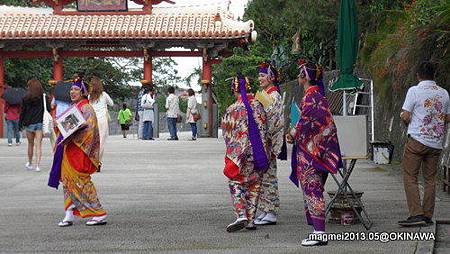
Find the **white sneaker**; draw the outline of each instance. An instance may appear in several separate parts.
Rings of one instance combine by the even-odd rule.
[[[8,143],[8,146],[11,147],[12,145],[12,143]]]
[[[34,171],[36,172],[40,172],[41,171],[39,167],[37,165]]]
[[[31,163],[27,162],[25,166],[26,169],[29,170],[34,170],[34,169]]]
[[[16,146],[20,146],[21,142],[17,142],[19,143],[16,143]]]
[[[255,220],[254,224],[257,225],[276,225],[277,221],[277,219],[276,215],[271,213],[267,213],[263,218],[259,220]]]

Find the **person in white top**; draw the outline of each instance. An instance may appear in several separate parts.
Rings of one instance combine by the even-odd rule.
[[[449,95],[447,91],[437,85],[434,80],[435,70],[433,64],[428,62],[424,62],[419,65],[417,72],[417,76],[419,84],[410,88],[407,93],[400,117],[408,126],[408,139],[405,145],[402,162],[404,185],[410,217],[397,223],[402,226],[421,226],[433,224],[432,217],[434,212],[435,200],[436,177],[440,156],[443,146],[444,138],[446,130],[446,123],[450,121],[450,104]],[[421,165],[425,185],[422,205],[420,199],[418,181]]]
[[[106,139],[109,135],[109,123],[108,125],[109,117],[108,110],[107,106],[113,106],[114,103],[110,96],[104,91],[103,84],[100,78],[96,77],[93,77],[90,82],[90,90],[88,98],[90,103],[94,109],[96,114],[99,129],[100,141],[100,154],[99,159],[101,163],[102,160]]]
[[[170,134],[170,138],[167,140],[178,140],[177,131],[177,125],[176,127],[178,117],[180,112],[179,105],[179,97],[174,94],[175,92],[175,88],[173,87],[169,87],[168,89],[169,95],[166,100],[165,108],[167,109],[166,115],[167,117],[168,126]]]
[[[153,88],[147,88],[144,95],[142,96],[141,101],[141,107],[143,110],[142,116],[143,126],[143,130],[142,139],[145,140],[154,140],[153,135],[153,131],[154,113],[155,93]]]
[[[198,114],[197,105],[197,101],[195,97],[195,91],[192,89],[188,89],[188,94],[189,96],[187,106],[186,119],[186,123],[189,123],[191,127],[192,133],[192,140],[196,140],[197,138],[197,129],[196,118],[195,120],[193,115]]]
[[[143,123],[142,119],[143,109],[141,106],[141,103],[142,97],[146,92],[146,86],[143,85],[137,96],[136,108],[136,112],[135,121],[139,122],[138,123],[138,139],[142,139],[143,137]]]

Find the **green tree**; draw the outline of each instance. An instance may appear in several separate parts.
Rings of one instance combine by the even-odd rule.
[[[31,0],[1,0],[0,4],[4,5],[19,6],[25,6],[32,7],[30,6],[35,6],[37,5],[33,4]]]
[[[252,48],[250,51],[246,52],[242,49],[238,48],[234,48],[234,55],[228,58],[225,58],[221,64],[214,67],[214,78],[213,91],[216,95],[219,102],[219,112],[223,113],[226,108],[235,100],[234,96],[231,92],[230,87],[232,80],[231,78],[235,77],[238,72],[246,76],[251,77],[257,77],[257,65],[265,59],[260,57],[258,53],[254,52],[255,48]],[[257,82],[252,82],[252,87],[257,88]]]
[[[176,68],[178,65],[172,58],[168,57],[161,57],[153,59],[153,81],[156,86],[166,93],[167,87],[172,86],[176,87],[181,81],[181,77],[179,77],[178,72]]]
[[[305,58],[321,64],[327,70],[332,70],[336,68],[335,58],[336,36],[336,26],[340,1],[318,0],[253,0],[248,3],[244,16],[244,20],[253,20],[255,24],[255,30],[259,33],[256,43],[250,45],[248,51],[237,49],[232,57],[226,59],[219,65],[214,68],[215,93],[218,95],[221,113],[227,107],[232,100],[232,96],[227,94],[229,90],[226,86],[225,80],[236,70],[255,70],[259,62],[263,60],[277,60],[277,67],[281,68],[282,80],[286,81],[294,79],[298,73],[296,62],[298,58]],[[361,47],[371,43],[376,44],[377,38],[371,37],[372,32],[379,28],[383,21],[402,12],[408,0],[357,0],[358,5],[361,40]],[[256,73],[246,72],[254,78]],[[363,47],[367,50],[374,49],[369,47]],[[440,13],[446,13],[442,9]]]

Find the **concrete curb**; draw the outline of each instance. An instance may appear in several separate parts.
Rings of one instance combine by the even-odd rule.
[[[433,254],[434,250],[435,241],[433,240],[430,240],[426,241],[418,241],[417,244],[416,249],[414,253],[417,254]],[[428,227],[421,227],[419,231],[421,233],[426,232],[430,232],[434,233],[435,238],[436,236],[437,230],[436,232],[437,224],[437,220],[432,226]]]

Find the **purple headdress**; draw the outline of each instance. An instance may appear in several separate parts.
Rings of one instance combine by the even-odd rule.
[[[301,58],[298,62],[299,67],[300,75],[305,75],[305,77],[309,80],[310,80],[311,85],[315,85],[319,87],[319,91],[322,96],[325,96],[325,89],[323,81],[323,71],[321,66],[320,65],[309,62]]]
[[[252,148],[254,161],[254,166],[256,170],[261,171],[266,171],[269,167],[269,163],[267,155],[261,138],[259,129],[253,115],[253,110],[247,97],[247,91],[250,87],[248,78],[238,75],[234,80],[232,84],[232,89],[240,94],[242,100],[246,108],[247,112],[248,119],[249,137]]]
[[[81,90],[82,95],[86,95],[88,92],[88,91],[84,82],[81,78],[77,78],[73,81],[73,85],[71,86],[76,86],[80,88]]]
[[[271,64],[268,62],[264,62],[260,64],[259,67],[258,73],[262,73],[267,74],[272,81],[273,83],[276,87],[279,93],[280,91],[280,86],[279,88],[280,83],[279,78],[279,73],[275,67]]]

